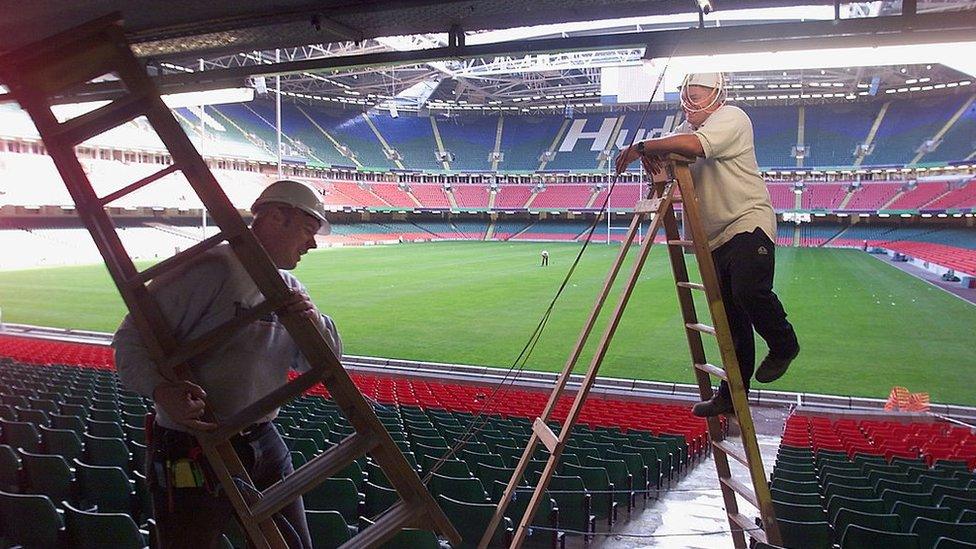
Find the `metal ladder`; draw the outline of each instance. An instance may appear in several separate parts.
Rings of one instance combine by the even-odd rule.
[[[279,308],[290,292],[271,260],[226,195],[158,93],[156,87],[127,44],[118,16],[112,14],[0,57],[0,78],[33,120],[74,201],[79,216],[89,230],[128,309],[162,375],[169,380],[189,379],[188,361],[226,339],[247,324]],[[411,527],[432,530],[458,544],[460,536],[437,505],[311,320],[283,314],[280,319],[307,359],[311,369],[220,424],[215,431],[195,433],[249,539],[257,547],[286,548],[286,542],[274,519],[275,513],[358,458],[369,454],[385,473],[401,499],[343,547],[374,547],[393,537],[400,529]],[[356,431],[265,491],[239,489],[237,482],[253,485],[229,439],[273,410],[296,398],[318,383],[323,383]],[[266,300],[244,318],[235,319],[192,341],[176,341],[145,284],[162,274],[170,272],[226,240]],[[107,211],[111,202],[175,172],[181,170],[220,229],[219,233],[166,260],[139,272],[126,252]],[[97,196],[74,151],[77,144],[144,115],[168,150],[174,163],[107,196]],[[104,106],[61,123],[51,111],[52,99],[107,74],[117,76],[127,93]]]
[[[744,452],[726,440],[718,417],[709,418],[707,424],[722,493],[735,548],[747,548],[745,533],[758,541],[779,544],[780,537],[748,403],[729,330],[716,272],[702,224],[697,196],[689,167],[693,160],[679,155],[669,155],[663,175],[654,180],[650,198],[638,201],[627,235],[584,327],[540,417],[535,420],[529,441],[480,544],[482,548],[487,547],[522,479],[539,442],[549,451],[548,460],[513,537],[511,547],[519,547],[523,542],[580,413],[658,232],[663,227],[695,373],[701,398],[707,401],[713,394],[711,375],[728,381],[743,441]],[[642,221],[653,213],[652,223],[596,349],[559,434],[553,433],[548,424],[624,262]],[[706,362],[702,334],[716,336],[724,368]],[[707,299],[713,327],[700,322],[694,305],[693,291],[703,291]],[[753,489],[732,476],[728,460],[729,456],[748,467]],[[690,281],[683,249],[694,250],[702,280],[700,283]],[[740,512],[736,493],[759,510],[762,527]],[[682,239],[674,210],[674,203],[683,203],[684,222],[691,233],[691,240]]]

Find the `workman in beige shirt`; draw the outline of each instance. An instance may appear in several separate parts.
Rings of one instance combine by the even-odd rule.
[[[756,372],[756,381],[768,383],[781,377],[799,352],[796,334],[779,299],[773,290],[776,218],[766,186],[760,175],[755,153],[752,124],[747,114],[738,107],[726,104],[725,79],[721,73],[690,74],[684,79],[680,91],[682,109],[686,119],[671,135],[639,142],[622,151],[616,160],[616,172],[621,174],[631,162],[640,158],[646,170],[657,173],[661,169],[663,156],[673,152],[698,159],[691,167],[705,230],[718,276],[729,325],[742,377],[747,390],[755,367],[754,330],[766,341],[769,351]],[[714,397],[694,405],[693,413],[701,418],[734,412],[727,383],[723,382]]]

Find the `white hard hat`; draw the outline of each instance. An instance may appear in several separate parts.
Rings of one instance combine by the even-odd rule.
[[[708,73],[688,73],[682,83],[682,88],[693,85],[698,86],[715,89],[716,88],[724,88],[724,77],[723,73],[717,72],[712,72]]]
[[[320,221],[321,225],[317,234],[326,235],[331,232],[331,226],[325,215],[325,209],[318,192],[306,184],[292,180],[279,180],[267,186],[251,207],[252,214],[261,205],[269,203],[279,203],[297,208]]]

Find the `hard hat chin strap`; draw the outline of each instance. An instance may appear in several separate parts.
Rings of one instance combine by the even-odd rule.
[[[721,105],[726,99],[725,79],[721,77],[717,88],[712,88],[711,101],[704,105],[700,105],[692,102],[688,96],[689,82],[690,78],[686,78],[682,85],[680,93],[680,97],[682,109],[687,113],[691,114],[705,111],[710,109],[717,105]]]

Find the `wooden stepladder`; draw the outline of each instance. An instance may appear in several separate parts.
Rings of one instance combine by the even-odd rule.
[[[705,400],[712,397],[711,375],[728,381],[742,436],[744,452],[726,441],[718,418],[710,418],[707,423],[724,501],[735,547],[741,549],[747,547],[745,533],[760,541],[779,544],[780,538],[747,398],[736,358],[714,265],[703,228],[698,201],[689,167],[692,160],[679,155],[670,155],[661,178],[655,178],[651,197],[638,201],[627,235],[591,312],[540,417],[535,420],[531,437],[480,544],[483,549],[491,539],[519,485],[538,444],[542,443],[549,453],[547,462],[513,538],[512,548],[521,545],[552,477],[606,353],[659,230],[664,229],[684,324],[701,398]],[[553,433],[548,424],[624,262],[642,221],[652,213],[652,223],[596,349],[559,434]],[[701,334],[716,336],[724,368],[707,363]],[[692,291],[705,292],[714,326],[699,322],[694,303]],[[749,468],[753,490],[732,476],[728,460],[729,455]],[[686,247],[694,251],[702,279],[700,283],[690,281],[683,251]],[[739,512],[736,493],[758,509],[763,525],[761,530],[752,519]],[[682,239],[673,205],[683,203],[684,222],[690,230],[691,240]]]
[[[280,308],[290,292],[271,260],[225,194],[157,91],[156,87],[126,43],[118,17],[113,14],[0,57],[0,78],[33,120],[74,201],[78,213],[91,234],[161,374],[169,380],[189,379],[189,361],[237,332],[244,325]],[[286,541],[274,519],[276,512],[359,458],[369,453],[385,473],[401,499],[343,547],[375,547],[408,526],[435,531],[457,544],[461,539],[374,413],[311,320],[281,314],[281,320],[306,357],[312,369],[222,422],[215,431],[195,433],[233,506],[249,540],[257,547],[286,548]],[[261,492],[248,488],[254,486],[229,440],[271,411],[297,397],[319,382],[324,384],[356,431],[281,481]],[[176,341],[146,286],[149,281],[180,266],[226,240],[266,299],[245,318],[233,320],[192,341]],[[182,172],[221,231],[177,255],[139,272],[126,252],[106,209],[112,202],[178,170]],[[105,196],[97,196],[74,150],[78,144],[142,115],[148,120],[170,153],[173,163],[152,175]],[[125,95],[86,114],[59,123],[51,109],[52,99],[109,73],[125,86]]]

